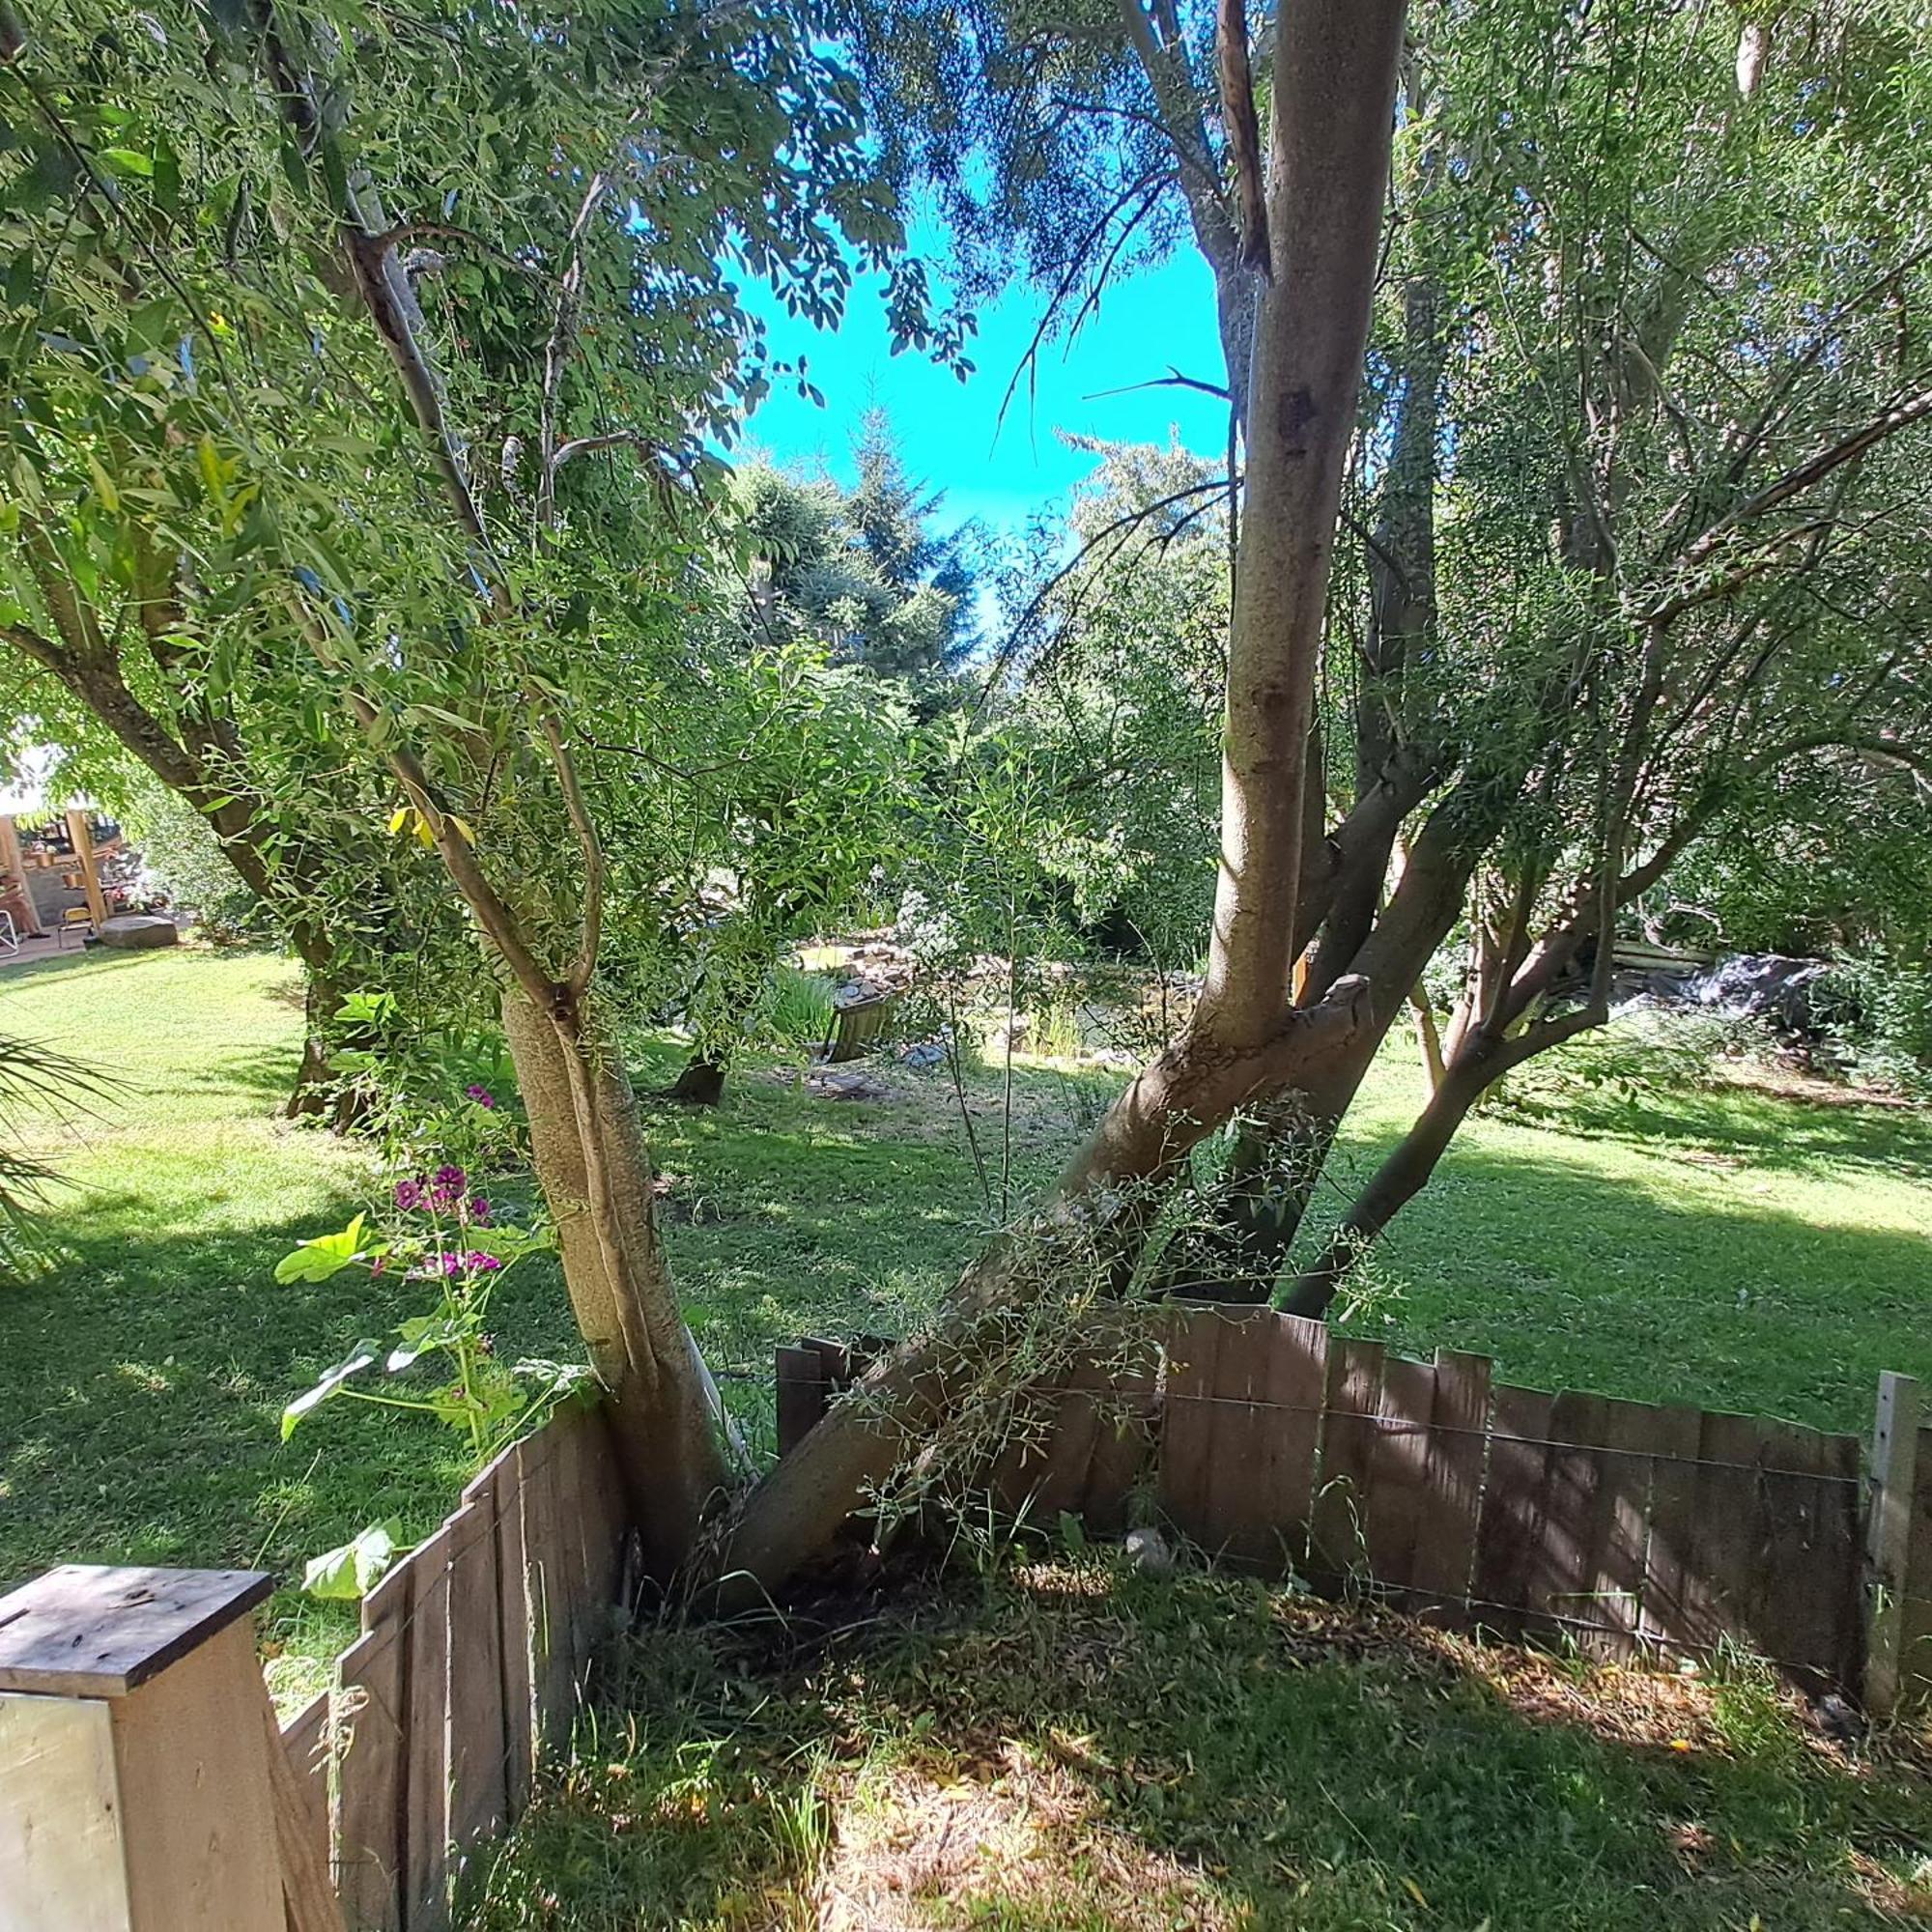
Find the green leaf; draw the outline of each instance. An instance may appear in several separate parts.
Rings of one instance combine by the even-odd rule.
[[[326,1281],[361,1257],[361,1238],[366,1217],[359,1211],[343,1231],[305,1241],[277,1264],[274,1276],[278,1283]]]
[[[120,147],[99,151],[98,158],[112,171],[124,177],[145,179],[152,177],[155,171],[153,157],[134,150]]]
[[[392,1520],[367,1526],[351,1542],[311,1559],[305,1567],[302,1586],[305,1592],[320,1599],[337,1601],[358,1601],[368,1593],[405,1550],[399,1522]]]
[[[374,1363],[382,1353],[381,1343],[365,1341],[358,1344],[350,1356],[327,1371],[314,1386],[286,1406],[282,1413],[280,1429],[281,1440],[287,1441],[304,1417],[341,1391],[347,1382]]]

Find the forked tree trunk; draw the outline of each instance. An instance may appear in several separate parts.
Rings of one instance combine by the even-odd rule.
[[[1271,250],[1278,276],[1259,313],[1248,423],[1247,495],[1230,641],[1220,867],[1207,983],[1186,1036],[1135,1078],[1068,1166],[1052,1202],[1020,1235],[1000,1244],[963,1278],[931,1334],[890,1354],[747,1500],[724,1549],[724,1599],[756,1600],[827,1547],[868,1486],[886,1480],[914,1441],[943,1427],[961,1385],[995,1348],[1007,1310],[1066,1291],[1061,1268],[1091,1268],[1144,1236],[1149,1191],[1170,1178],[1190,1148],[1258,1092],[1317,1081],[1357,1033],[1367,986],[1341,980],[1319,1007],[1292,1013],[1288,997],[1304,832],[1303,778],[1343,469],[1351,439],[1385,194],[1404,0],[1292,0],[1280,14],[1273,96]]]
[[[569,1300],[594,1367],[609,1391],[624,1478],[652,1576],[667,1580],[691,1552],[701,1520],[728,1482],[720,1399],[677,1306],[654,1219],[651,1170],[628,1079],[578,1014],[553,1018],[514,987],[503,997],[502,1019],[529,1122],[535,1168],[554,1225]]]
[[[1324,1317],[1343,1281],[1400,1210],[1426,1185],[1472,1107],[1507,1065],[1471,1036],[1445,1069],[1414,1123],[1357,1194],[1315,1261],[1297,1277],[1284,1306],[1289,1313],[1317,1318]]]

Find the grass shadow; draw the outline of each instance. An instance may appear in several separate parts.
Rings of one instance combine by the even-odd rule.
[[[1502,1932],[1589,1932],[1623,1923],[1722,1932],[1747,1925],[1878,1925],[1932,1904],[1918,1870],[1932,1824],[1932,1785],[1906,1764],[1860,1765],[1825,1745],[1795,1706],[1748,1672],[1718,1684],[1586,1669],[1363,1616],[1248,1581],[1196,1573],[1142,1579],[1090,1558],[887,1602],[820,1648],[785,1658],[724,1631],[645,1638],[621,1683],[625,1708],[604,1714],[479,1885],[469,1920],[480,1932],[617,1932],[618,1927],[1000,1927],[1021,1932],[1175,1927],[1412,1932],[1447,1925]]]

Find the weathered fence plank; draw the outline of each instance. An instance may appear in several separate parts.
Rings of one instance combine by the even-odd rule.
[[[389,1573],[363,1604],[364,1635],[340,1658],[330,1728],[345,1739],[338,1750],[335,1886],[349,1922],[362,1932],[401,1932],[405,1925],[406,1807],[409,1691],[406,1660],[414,1572],[405,1563]]]
[[[1553,1396],[1505,1383],[1495,1387],[1488,1476],[1478,1529],[1472,1606],[1481,1621],[1493,1621],[1499,1613],[1519,1612],[1529,1604],[1539,1574],[1544,1491],[1543,1476]]]
[[[301,1802],[300,1831],[309,1847],[316,1867],[326,1874],[329,1870],[331,1846],[328,1729],[330,1695],[326,1690],[280,1728],[281,1746],[290,1765]]]
[[[1436,1354],[1424,1479],[1425,1497],[1409,1579],[1411,1593],[1447,1608],[1464,1603],[1470,1589],[1486,1463],[1492,1364],[1487,1356],[1440,1350]]]
[[[1639,1626],[1640,1640],[1655,1647],[1684,1649],[1695,1646],[1692,1631],[1710,1626],[1695,1552],[1697,1470],[1702,1417],[1698,1411],[1681,1405],[1665,1405],[1658,1412],[1652,1461],[1651,1505]]]
[[[1211,1390],[1213,1417],[1210,1460],[1202,1502],[1214,1544],[1228,1559],[1245,1566],[1281,1569],[1283,1553],[1281,1530],[1263,1478],[1268,1466],[1270,1445],[1284,1418],[1266,1406],[1278,1317],[1266,1307],[1231,1307],[1215,1312],[1220,1327]]]
[[[505,1800],[509,1817],[519,1817],[528,1801],[535,1773],[535,1715],[531,1618],[523,1528],[524,1444],[516,1444],[495,1465],[497,1573],[499,1580],[498,1617],[503,1690]]]
[[[1330,1588],[1362,1578],[1367,1553],[1367,1535],[1382,1421],[1380,1404],[1386,1350],[1380,1342],[1338,1337],[1329,1346],[1319,1481],[1311,1517],[1309,1566],[1312,1576]]]
[[[1921,1436],[1918,1383],[1911,1378],[1887,1372],[1880,1378],[1871,1458],[1873,1491],[1867,1523],[1866,1551],[1873,1591],[1865,1691],[1870,1707],[1887,1716],[1897,1708],[1914,1659],[1907,1641],[1908,1604],[1919,1580],[1914,1575],[1914,1519],[1919,1498]],[[1931,1462],[1921,1479],[1932,1485]]]
[[[448,1645],[450,1533],[446,1525],[418,1547],[407,1560],[413,1575],[413,1599],[409,1628],[408,1667],[408,1757],[405,1834],[409,1932],[435,1932],[446,1922],[449,1830],[447,1747],[450,1678]]]
[[[505,1744],[502,1700],[503,1678],[498,1612],[495,1511],[487,1486],[449,1520],[448,1622],[450,1841],[463,1848],[499,1830],[505,1818]]]
[[[1180,1533],[1209,1548],[1221,1541],[1208,1512],[1219,1406],[1212,1399],[1217,1389],[1219,1352],[1226,1326],[1217,1308],[1206,1305],[1186,1305],[1177,1310],[1169,1349],[1166,1412],[1163,1425],[1159,1492],[1162,1511]]]
[[[1416,1549],[1426,1502],[1430,1423],[1435,1402],[1435,1366],[1391,1354],[1384,1359],[1377,1407],[1381,1423],[1372,1441],[1369,1507],[1366,1524],[1366,1568],[1373,1580],[1393,1591],[1406,1590],[1412,1581]]]

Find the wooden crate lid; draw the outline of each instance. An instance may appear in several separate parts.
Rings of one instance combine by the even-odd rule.
[[[197,1571],[121,1566],[63,1565],[0,1600],[0,1690],[80,1697],[110,1697],[126,1694],[263,1602],[276,1586],[274,1576],[253,1571]]]

